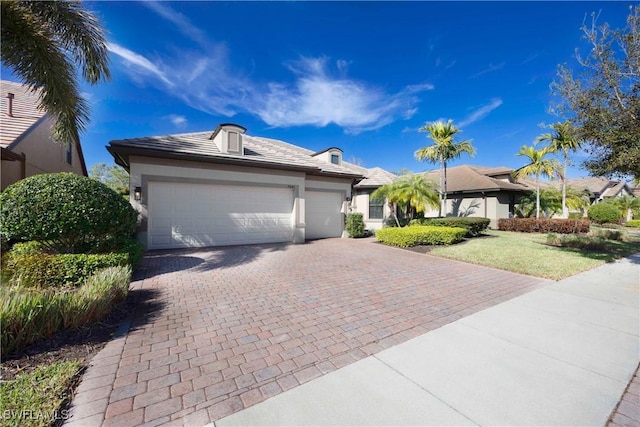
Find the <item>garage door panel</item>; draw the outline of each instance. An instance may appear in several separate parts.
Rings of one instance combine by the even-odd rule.
[[[342,192],[318,191],[313,191],[307,190],[305,193],[305,217],[306,229],[305,231],[306,239],[313,239],[333,237],[340,237],[343,229],[343,216],[341,212],[343,196]]]
[[[149,188],[149,243],[151,249],[182,247],[191,247],[291,241],[293,237],[292,215],[293,205],[293,191],[288,188],[254,187],[175,183],[150,183]]]

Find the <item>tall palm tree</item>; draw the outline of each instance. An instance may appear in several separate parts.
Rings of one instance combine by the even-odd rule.
[[[540,189],[539,180],[540,176],[545,176],[550,178],[554,176],[560,175],[560,164],[554,159],[544,158],[552,152],[548,147],[538,150],[531,146],[523,145],[516,155],[525,157],[529,160],[528,164],[514,171],[512,175],[516,180],[534,175],[536,179],[536,219],[540,218]]]
[[[452,120],[446,122],[440,121],[425,124],[420,130],[422,132],[428,132],[427,136],[434,141],[433,145],[418,149],[415,153],[415,158],[420,161],[428,160],[432,163],[439,163],[440,169],[440,199],[439,216],[442,216],[443,210],[446,214],[447,184],[446,175],[447,162],[453,159],[460,157],[464,152],[472,156],[475,154],[475,149],[471,144],[471,140],[466,140],[459,142],[454,141],[455,135],[462,131],[453,125]]]
[[[569,151],[576,152],[580,147],[581,141],[576,135],[569,121],[555,123],[550,126],[553,132],[542,134],[535,139],[536,143],[541,142],[549,142],[549,148],[551,152],[562,152],[563,157],[562,188],[562,218],[568,218],[567,198],[566,187],[566,180]]]
[[[397,205],[404,209],[405,217],[410,221],[417,212],[424,212],[427,207],[435,207],[439,205],[439,199],[438,194],[435,189],[435,183],[418,174],[413,174],[409,175],[404,175],[392,182],[384,185],[375,190],[369,197],[374,198],[385,197],[391,208],[391,212],[395,212],[394,205]],[[401,226],[396,216],[395,220],[398,226]]]
[[[108,67],[108,54],[102,28],[96,17],[86,10],[80,1],[28,1],[2,0],[0,13],[2,17],[1,34],[1,60],[20,79],[34,91],[40,89],[40,107],[49,113],[54,120],[53,137],[60,142],[79,143],[79,135],[85,128],[89,119],[89,109],[85,100],[81,97],[76,80],[76,66],[80,67],[84,79],[93,85],[101,80],[110,78]]]

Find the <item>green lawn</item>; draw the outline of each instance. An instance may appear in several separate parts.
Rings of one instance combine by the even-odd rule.
[[[5,381],[0,384],[0,426],[50,426],[60,420],[68,419],[68,411],[60,410],[62,403],[72,397],[70,391],[80,369],[80,364],[75,361],[53,363],[49,366],[41,366],[30,372],[26,372],[19,375],[13,380]]]
[[[545,245],[546,239],[546,234],[508,232],[491,230],[487,232],[487,237],[471,239],[464,243],[455,245],[434,248],[429,254],[433,255],[483,265],[524,274],[558,280],[598,266],[614,260],[640,251],[640,238],[636,236],[629,237],[630,241],[621,242],[611,241],[607,243],[607,252],[590,252],[564,248],[553,247]]]

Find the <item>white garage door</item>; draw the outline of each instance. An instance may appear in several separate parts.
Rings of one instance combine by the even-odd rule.
[[[343,216],[341,212],[343,198],[343,194],[338,192],[308,191],[305,192],[305,217],[306,228],[305,235],[306,239],[315,239],[333,237],[340,237],[343,230]]]
[[[293,190],[286,188],[256,187],[177,183],[168,183],[152,182],[149,186],[149,248],[153,249],[248,244],[292,241],[293,237],[292,211],[293,207]]]

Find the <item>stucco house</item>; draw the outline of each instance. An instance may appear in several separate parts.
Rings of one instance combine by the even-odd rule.
[[[527,186],[514,182],[512,175],[513,169],[502,167],[486,167],[466,165],[447,168],[447,197],[446,216],[467,217],[485,217],[491,219],[490,228],[497,228],[498,219],[507,218],[513,215],[515,206],[521,196],[531,191]],[[439,170],[422,173],[427,178],[439,184]],[[438,216],[438,210],[434,209],[425,213],[425,217]]]
[[[81,146],[77,144],[62,144],[55,141],[51,138],[51,132],[54,121],[46,112],[38,107],[39,101],[37,92],[33,92],[24,84],[8,81],[0,80],[0,112],[1,190],[23,178],[37,174],[57,172],[70,172],[87,176],[87,172]]]
[[[245,128],[236,124],[226,123],[212,131],[111,141],[107,148],[117,163],[129,171],[131,203],[141,214],[138,236],[148,249],[160,249],[279,242],[301,243],[311,239],[344,236],[344,216],[349,210],[349,203],[354,194],[354,187],[369,176],[373,179],[380,171],[358,167],[343,160],[342,150],[336,147],[316,152],[278,140],[248,135]]]
[[[602,177],[586,177],[588,178],[568,179],[566,181],[566,185],[577,190],[585,190],[589,192],[590,199],[592,204],[597,203],[605,199],[620,197],[626,195],[634,196],[632,189],[623,181],[610,180],[610,179]],[[557,188],[561,188],[561,183],[558,181],[554,181],[549,183]]]
[[[370,230],[377,230],[383,227],[386,220],[392,214],[389,205],[384,198],[372,198],[371,195],[375,190],[384,185],[392,182],[397,178],[397,175],[378,167],[368,169],[357,166],[351,166],[361,172],[364,178],[353,186],[353,195],[350,206],[350,211],[362,213],[366,228]]]

